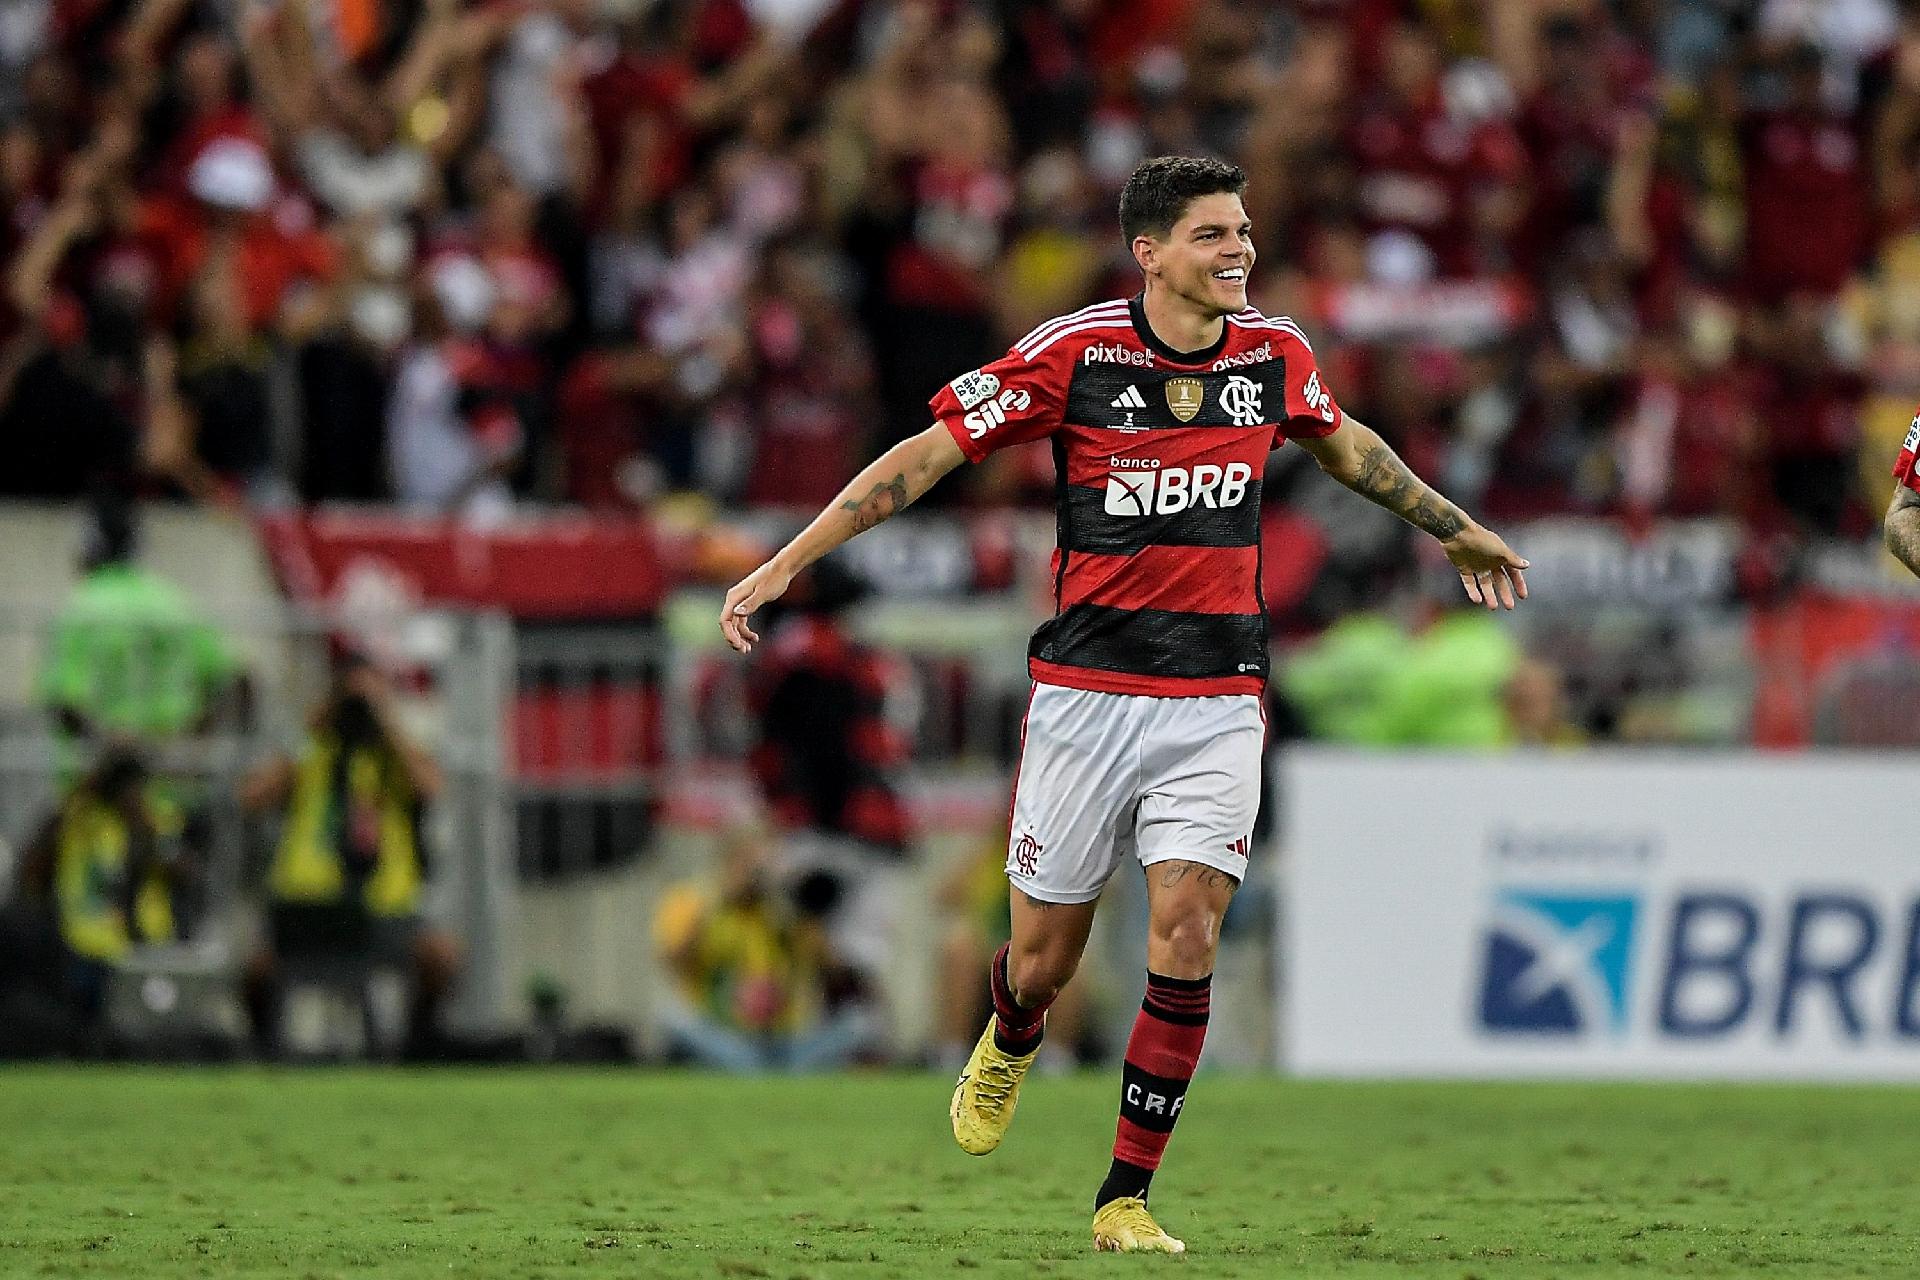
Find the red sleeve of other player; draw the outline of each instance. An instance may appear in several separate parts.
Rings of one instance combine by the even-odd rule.
[[[1284,343],[1285,360],[1284,419],[1275,428],[1273,447],[1277,448],[1288,438],[1322,438],[1334,432],[1343,420],[1343,414],[1325,383],[1310,348],[1301,340],[1288,335]]]
[[[967,458],[976,463],[999,449],[1048,437],[1062,424],[1070,368],[1063,368],[1056,356],[1044,351],[1032,362],[1013,348],[1002,358],[953,380],[932,397],[929,403],[934,417],[949,430]]]
[[[1916,455],[1920,453],[1920,413],[1917,413],[1911,423],[1891,473],[1899,483],[1916,492],[1920,492],[1920,476],[1916,476]]]

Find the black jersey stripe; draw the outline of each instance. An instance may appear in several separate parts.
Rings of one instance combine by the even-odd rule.
[[[1268,666],[1265,619],[1261,614],[1210,614],[1148,609],[1130,610],[1090,604],[1074,604],[1065,608],[1035,631],[1029,655],[1044,662],[1116,672],[1186,678],[1267,675]]]

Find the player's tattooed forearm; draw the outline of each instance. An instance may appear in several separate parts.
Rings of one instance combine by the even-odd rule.
[[[1381,505],[1397,512],[1405,509],[1410,496],[1420,483],[1389,446],[1382,441],[1367,447],[1361,457],[1357,474],[1349,485],[1357,492]]]
[[[855,534],[860,533],[876,526],[905,508],[911,501],[904,473],[899,473],[890,481],[877,483],[864,498],[843,502],[840,507],[853,513]]]
[[[1020,890],[1022,897],[1029,906],[1036,910],[1045,911],[1054,907],[1058,904],[1038,899]]]
[[[1240,883],[1239,879],[1227,873],[1203,864],[1184,861],[1176,861],[1166,864],[1160,875],[1160,886],[1167,888],[1175,887],[1191,875],[1200,886],[1209,889],[1223,889],[1230,894],[1237,890]]]
[[[1406,514],[1409,520],[1424,531],[1443,541],[1459,534],[1465,526],[1465,519],[1462,513],[1449,502],[1429,490],[1421,496],[1412,511]]]
[[[1444,540],[1457,535],[1465,526],[1464,516],[1458,509],[1427,487],[1383,441],[1368,446],[1362,455],[1356,476],[1350,483],[1351,488],[1378,504],[1398,514],[1434,537]]]

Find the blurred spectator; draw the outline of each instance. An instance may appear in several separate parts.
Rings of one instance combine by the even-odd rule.
[[[736,830],[727,837],[717,883],[686,882],[670,889],[655,913],[654,936],[661,958],[678,984],[662,1019],[673,1056],[732,1072],[823,1070],[846,1065],[870,1045],[876,1029],[871,1012],[853,993],[852,980],[835,958],[821,918],[832,910],[834,891],[815,874],[782,889],[772,869],[773,845],[764,831]]]
[[[103,752],[96,767],[74,785],[36,836],[24,847],[17,870],[14,899],[0,916],[0,986],[13,987],[13,998],[35,994],[51,999],[79,1044],[97,1043],[109,979],[115,967],[135,946],[173,941],[179,934],[175,895],[191,878],[180,813],[161,799],[138,752],[118,745]]]
[[[1515,746],[1533,748],[1566,748],[1583,745],[1585,734],[1568,718],[1562,674],[1554,665],[1542,659],[1529,657],[1518,662],[1507,681],[1504,696],[1508,742]]]
[[[1371,236],[1367,254],[1374,276],[1404,284],[1503,268],[1520,209],[1507,190],[1527,162],[1511,127],[1498,118],[1478,119],[1447,104],[1441,81],[1445,64],[1437,33],[1423,23],[1396,23],[1386,38],[1379,87],[1363,101],[1350,126],[1346,144],[1356,158],[1358,209]],[[1509,208],[1495,215],[1491,207],[1496,200]]]
[[[1837,292],[1866,258],[1871,230],[1871,189],[1864,124],[1850,108],[1836,107],[1823,90],[1823,58],[1818,47],[1801,43],[1788,50],[1781,61],[1785,90],[1778,108],[1752,111],[1743,126],[1743,163],[1746,176],[1747,230],[1745,272],[1750,289],[1760,302],[1773,303],[1801,290],[1825,297]],[[1805,234],[1809,227],[1821,228],[1818,237]]]
[[[1505,743],[1509,725],[1503,701],[1522,660],[1509,633],[1482,609],[1454,608],[1440,614],[1416,635],[1377,615],[1352,614],[1328,628],[1319,640],[1288,657],[1280,680],[1290,708],[1315,739],[1370,746],[1411,746],[1450,749],[1488,749]]]
[[[497,299],[495,278],[474,258],[456,255],[431,265],[429,277],[430,292],[419,315],[420,338],[401,354],[388,415],[388,441],[396,497],[409,506],[494,520],[505,514],[513,499],[506,478],[518,461],[523,441],[522,422],[513,400],[510,374],[484,333],[497,308],[512,306]]]
[[[1853,491],[1853,453],[1860,439],[1860,402],[1865,388],[1860,375],[1835,352],[1833,308],[1819,297],[1802,292],[1754,317],[1755,336],[1764,360],[1759,405],[1776,501],[1809,532],[1824,534],[1861,533],[1868,521],[1867,512]]]
[[[1749,540],[1866,539],[1882,471],[1920,392],[1920,252],[1920,8],[1891,0],[1437,3],[1348,0],[828,4],[677,0],[608,9],[577,0],[473,8],[442,0],[395,8],[249,0],[228,14],[169,0],[77,8],[14,0],[0,24],[0,492],[37,496],[141,492],[242,506],[345,499],[494,518],[523,502],[648,512],[819,504],[862,456],[921,423],[928,393],[1049,317],[1134,287],[1111,221],[1119,181],[1145,153],[1205,149],[1244,165],[1262,261],[1252,284],[1261,307],[1297,318],[1350,406],[1502,520],[1572,514],[1646,528],[1665,517],[1717,516]],[[1404,534],[1307,485],[1289,493],[1284,450],[1270,491],[1322,529],[1330,562],[1287,625],[1302,630],[1401,585],[1381,573]],[[934,501],[1042,507],[1052,500],[1051,458],[1017,451]]]
[[[426,919],[425,892],[430,871],[423,830],[424,809],[440,792],[443,778],[437,762],[400,727],[387,683],[369,663],[351,655],[340,662],[328,697],[314,709],[303,755],[266,762],[246,781],[242,799],[249,808],[279,812],[282,832],[267,876],[268,905],[264,945],[249,961],[245,997],[256,1043],[268,1057],[279,1054],[281,1003],[289,966],[338,966],[355,978],[380,965],[403,969],[412,983],[406,1053],[431,1054],[442,1037],[437,1015],[459,967],[458,944]]]
[[[1281,667],[1277,683],[1293,712],[1313,739],[1336,743],[1384,747],[1397,742],[1395,716],[1388,694],[1389,675],[1408,643],[1402,629],[1381,615],[1353,612],[1339,619],[1312,642],[1290,653]]]
[[[840,616],[867,591],[863,582],[832,559],[815,567],[785,598],[790,607],[777,620],[769,619],[769,653],[753,670],[748,702],[760,733],[749,760],[770,809],[782,826],[845,838],[870,851],[895,855],[905,853],[912,835],[896,777],[906,758],[905,745],[884,714],[892,675],[886,658],[852,638]]]
[[[155,742],[205,730],[231,698],[244,705],[246,690],[240,666],[217,630],[199,618],[177,586],[142,567],[137,560],[137,532],[130,509],[116,502],[99,510],[82,557],[82,576],[54,624],[50,646],[39,679],[40,696],[52,712],[71,751],[118,736]]]
[[[758,410],[744,493],[750,503],[815,508],[830,502],[861,464],[875,410],[873,369],[869,350],[853,319],[823,278],[823,263],[795,243],[772,246],[764,262],[764,283],[747,307],[752,375],[750,398]]]

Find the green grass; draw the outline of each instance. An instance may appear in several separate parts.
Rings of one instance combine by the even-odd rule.
[[[1198,1082],[1155,1190],[1156,1210],[1193,1251],[1186,1259],[1117,1258],[1086,1252],[1091,1195],[1108,1158],[1116,1078],[1035,1079],[1007,1145],[985,1160],[961,1155],[946,1132],[946,1079],[884,1075],[753,1081],[634,1072],[0,1070],[0,1277],[702,1277],[1105,1276],[1167,1270],[1194,1277],[1909,1276],[1920,1274],[1920,1091],[1883,1089],[1316,1084],[1211,1075]]]

